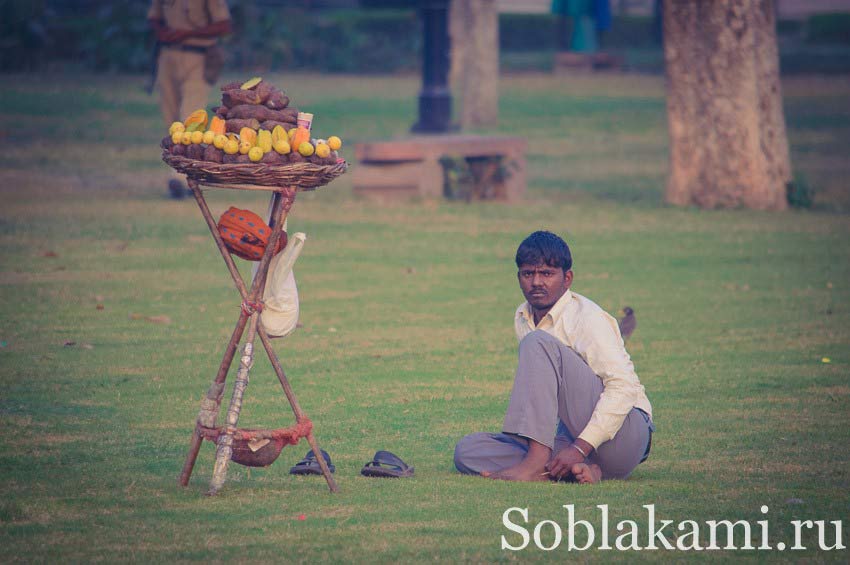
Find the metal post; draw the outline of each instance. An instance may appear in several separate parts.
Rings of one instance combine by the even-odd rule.
[[[419,0],[420,14],[423,26],[423,85],[419,97],[419,121],[411,128],[414,133],[443,133],[453,129],[451,122],[452,104],[451,94],[448,85],[450,42],[448,31],[448,0]]]

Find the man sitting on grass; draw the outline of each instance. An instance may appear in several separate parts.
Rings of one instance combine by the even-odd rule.
[[[515,329],[519,341],[519,361],[502,433],[474,433],[463,438],[456,446],[454,460],[459,472],[505,480],[524,481],[568,479],[583,483],[595,483],[603,479],[624,479],[649,455],[652,434],[651,406],[626,351],[615,319],[590,300],[569,290],[573,279],[571,254],[568,245],[555,234],[539,230],[521,242],[516,255],[519,285],[527,301],[516,310]]]

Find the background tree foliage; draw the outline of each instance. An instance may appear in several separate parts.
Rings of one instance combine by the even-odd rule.
[[[317,70],[327,72],[393,72],[418,69],[420,44],[419,26],[412,1],[388,0],[230,0],[235,33],[226,41],[230,68],[269,70]],[[53,70],[67,68],[98,71],[143,72],[150,68],[152,41],[146,22],[147,0],[0,0],[0,71]],[[779,21],[778,26],[783,54],[783,71],[850,72],[850,14],[821,14],[804,21]],[[549,14],[500,14],[502,69],[549,70],[558,42],[556,18]],[[601,42],[606,49],[622,53],[630,69],[657,72],[663,71],[663,56],[654,36],[651,17],[617,16]]]

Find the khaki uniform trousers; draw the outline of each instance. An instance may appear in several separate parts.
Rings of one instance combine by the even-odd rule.
[[[163,47],[159,53],[158,64],[157,82],[160,92],[160,104],[163,117],[167,128],[175,121],[182,121],[192,112],[206,107],[210,86],[204,79],[203,75],[204,67],[204,57],[203,53],[192,52]]]

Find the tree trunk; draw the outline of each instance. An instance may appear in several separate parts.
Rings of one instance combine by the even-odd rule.
[[[462,127],[490,126],[496,125],[498,120],[499,32],[498,13],[495,0],[453,0],[450,9],[450,30],[452,47],[450,81],[453,87],[459,86],[462,100],[461,121]]]
[[[666,202],[681,206],[694,205],[704,208],[748,207],[757,209],[778,210],[787,208],[786,189],[791,179],[790,160],[782,104],[773,0],[665,0],[663,17],[665,58],[667,78],[667,105],[670,151],[670,170],[666,191]]]

